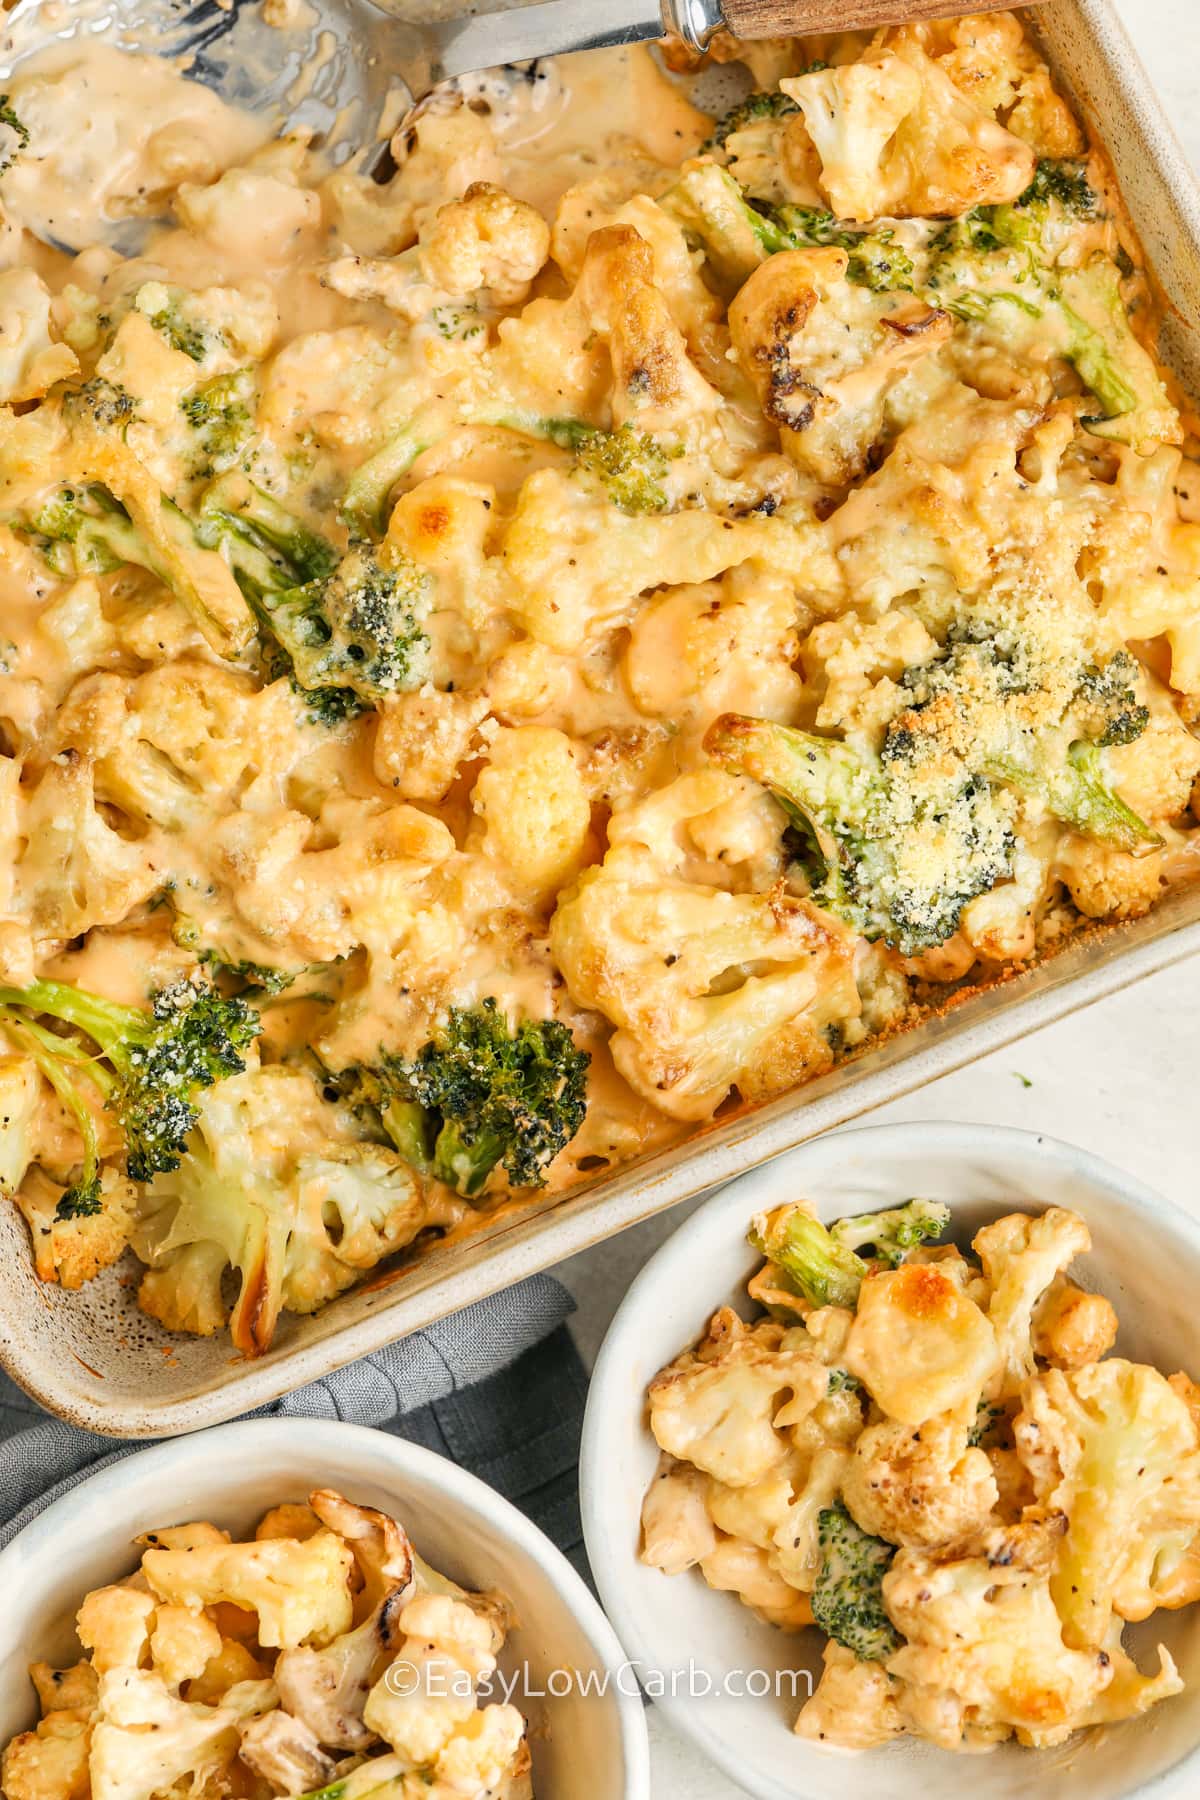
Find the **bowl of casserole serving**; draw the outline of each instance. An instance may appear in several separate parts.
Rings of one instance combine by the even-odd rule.
[[[260,1400],[886,1092],[912,1049],[959,1056],[985,1017],[1002,1033],[1001,976],[1062,994],[1066,969],[1091,964],[1090,992],[1118,979],[1113,948],[1087,932],[1145,919],[1124,969],[1179,953],[1197,844],[1200,558],[1186,398],[1158,350],[1159,298],[1112,165],[1072,111],[1066,77],[1118,59],[1102,10],[1056,8],[1050,61],[1014,15],[777,45],[753,55],[756,91],[707,116],[640,50],[448,91],[395,140],[389,178],[228,107],[165,61],[67,29],[48,46],[20,7],[0,124],[0,197],[14,253],[0,280],[15,347],[0,377],[0,488],[6,588],[0,779],[0,1183],[13,1268],[0,1302],[12,1371],[60,1411],[126,1433],[200,1423]],[[1156,201],[1112,74],[1109,88],[1133,199]],[[1186,290],[1185,193],[1154,240]],[[67,128],[87,99],[88,142]]]
[[[427,1790],[465,1800],[529,1800],[534,1793],[579,1800],[649,1800],[648,1753],[641,1703],[630,1683],[616,1680],[622,1653],[596,1602],[560,1553],[510,1504],[444,1459],[395,1437],[340,1423],[259,1419],[140,1451],[90,1476],[26,1527],[0,1555],[8,1621],[0,1661],[0,1739],[8,1795],[84,1793],[121,1800],[171,1793],[294,1795],[350,1800]]]
[[[822,1800],[844,1789],[851,1750],[856,1778],[899,1799],[959,1794],[967,1765],[972,1790],[996,1800],[1036,1791],[1108,1800],[1192,1791],[1200,1742],[1200,1430],[1191,1298],[1200,1261],[1200,1226],[1119,1171],[1057,1141],[993,1127],[920,1124],[851,1132],[804,1148],[736,1182],[697,1212],[645,1267],[613,1322],[596,1365],[585,1424],[581,1477],[586,1537],[598,1588],[628,1653],[642,1671],[696,1669],[695,1680],[649,1688],[658,1705],[737,1782],[765,1800]]]

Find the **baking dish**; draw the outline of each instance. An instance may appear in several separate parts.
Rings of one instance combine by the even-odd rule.
[[[51,1409],[94,1429],[129,1436],[187,1430],[228,1418],[610,1234],[1103,995],[1200,947],[1200,886],[1174,893],[1152,916],[1135,924],[1090,931],[1047,965],[978,993],[796,1093],[713,1126],[688,1143],[595,1179],[554,1203],[536,1197],[509,1205],[467,1241],[439,1248],[412,1268],[386,1271],[310,1320],[288,1319],[269,1354],[252,1365],[233,1360],[226,1342],[170,1339],[139,1313],[119,1268],[75,1296],[39,1285],[29,1266],[22,1220],[9,1208],[0,1217],[11,1275],[0,1298],[0,1354],[11,1373]],[[1200,317],[1200,197],[1108,0],[1053,0],[1034,16],[1050,62],[1109,147],[1138,228],[1173,308],[1164,335],[1164,351],[1186,385],[1200,390],[1200,336],[1187,320]]]

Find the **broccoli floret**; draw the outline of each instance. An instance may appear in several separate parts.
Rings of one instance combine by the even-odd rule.
[[[1112,658],[1106,665],[1117,696],[1115,713],[1101,712],[1099,742],[1085,735],[1086,726],[1095,716],[1098,697],[1090,689],[1106,681],[1089,667],[1079,670],[1058,699],[1055,695],[1056,672],[1046,665],[1045,654],[1015,626],[978,617],[958,622],[938,658],[907,670],[902,679],[914,702],[889,728],[881,752],[885,764],[917,769],[946,753],[947,701],[975,775],[1039,797],[1050,813],[1075,830],[1128,852],[1157,845],[1162,840],[1106,784],[1101,753],[1104,734],[1115,728],[1126,743],[1139,734],[1137,709],[1124,704],[1126,692],[1132,701],[1133,660]],[[1016,722],[1010,700],[1024,696],[1029,711],[1027,724]],[[927,708],[933,729],[923,729]]]
[[[827,1390],[828,1395],[844,1392],[858,1393],[862,1392],[863,1386],[861,1381],[844,1368],[836,1367],[830,1369]]]
[[[586,1071],[591,1057],[576,1048],[569,1030],[558,1021],[524,1021],[512,1028],[494,998],[470,1008],[452,1008],[439,1034],[409,1060],[384,1052],[377,1067],[350,1069],[333,1081],[349,1102],[375,1109],[392,1144],[408,1162],[470,1198],[478,1195],[495,1167],[502,1165],[514,1187],[541,1186],[547,1167],[581,1126],[586,1110]]]
[[[1153,358],[1134,334],[1121,291],[1121,276],[1116,264],[1100,256],[1080,269],[1063,272],[1059,280],[1059,307],[1069,329],[1068,358],[1102,408],[1102,417],[1086,417],[1083,422],[1094,434],[1129,443],[1133,446],[1175,437],[1178,419]]]
[[[896,1547],[861,1530],[841,1502],[818,1513],[818,1540],[822,1561],[811,1598],[814,1621],[828,1636],[851,1651],[858,1660],[882,1662],[895,1653],[904,1641],[889,1619],[883,1602],[882,1581],[896,1554]]]
[[[831,1235],[839,1244],[857,1251],[865,1246],[870,1248],[875,1257],[893,1267],[899,1265],[908,1250],[941,1236],[949,1222],[950,1210],[943,1203],[914,1199],[899,1207],[861,1215],[842,1217],[831,1228]]]
[[[898,241],[892,228],[859,229],[840,223],[831,212],[817,208],[787,204],[766,210],[790,241],[788,247],[835,247],[847,251],[846,279],[875,291],[913,291],[915,271],[913,259]]]
[[[1095,712],[1094,726],[1089,734],[1097,745],[1103,748],[1128,744],[1140,737],[1149,723],[1149,707],[1138,702],[1134,682],[1138,666],[1127,651],[1119,650],[1102,666],[1089,664],[1081,674],[1079,695]]]
[[[28,1055],[48,1081],[76,1124],[84,1147],[80,1175],[64,1190],[55,1207],[56,1219],[65,1220],[97,1216],[103,1211],[99,1141],[95,1118],[80,1089],[90,1081],[97,1087],[90,1055],[73,1039],[60,1037],[10,1005],[0,1003],[0,1022],[13,1042]]]
[[[122,385],[97,376],[64,394],[64,410],[70,415],[87,420],[101,429],[114,429],[122,431],[138,416],[138,402]]]
[[[191,519],[173,501],[162,495],[153,513],[148,507],[136,518],[138,503],[131,497],[129,510],[103,485],[95,482],[62,487],[33,510],[8,518],[12,529],[33,537],[53,571],[66,578],[110,572],[129,563],[147,570],[168,586],[209,640],[225,655],[237,654],[251,635],[251,622],[243,597],[227,568],[218,557],[203,554],[211,549]]]
[[[330,724],[376,703],[389,693],[418,686],[427,677],[429,640],[419,621],[427,602],[430,577],[409,559],[395,559],[386,567],[369,544],[355,543],[344,555],[294,517],[272,497],[239,477],[227,477],[210,489],[204,500],[204,529],[223,544],[244,593],[287,661],[296,684]]]
[[[218,951],[206,948],[198,951],[198,960],[216,976],[224,976],[240,984],[242,989],[253,989],[272,996],[280,995],[294,985],[299,971],[279,969],[247,959],[227,958]]]
[[[669,460],[682,452],[665,450],[651,437],[627,424],[615,432],[604,431],[574,420],[565,419],[523,424],[523,429],[548,438],[575,456],[578,466],[602,486],[615,507],[629,514],[664,511],[669,503],[661,484],[667,472]]]
[[[169,288],[160,282],[144,284],[137,294],[135,305],[149,320],[152,327],[175,349],[197,363],[202,362],[216,345],[223,341],[221,333],[188,311],[192,297],[183,290]]]
[[[917,779],[916,756],[903,757],[902,744],[915,748],[913,733],[890,735],[879,758],[838,742],[765,721],[726,714],[711,727],[704,744],[715,760],[749,775],[770,789],[801,836],[807,853],[805,866],[815,901],[871,940],[882,938],[909,957],[954,935],[965,904],[997,883],[1010,869],[1014,840],[1009,815],[985,780],[965,768],[953,768],[936,784]]]
[[[838,1306],[852,1309],[856,1306],[861,1283],[868,1272],[868,1265],[803,1208],[787,1205],[755,1218],[748,1235],[751,1245],[772,1263],[786,1285],[815,1307]]]
[[[8,146],[0,150],[0,174],[7,172],[30,142],[30,132],[11,105],[9,93],[0,94],[0,124],[11,136]]]
[[[195,437],[196,451],[194,464],[190,472],[195,479],[222,473],[237,463],[253,431],[254,378],[250,370],[239,370],[212,379],[195,388],[180,401],[180,410]]]
[[[713,162],[702,162],[685,171],[678,182],[662,196],[659,203],[674,217],[688,236],[702,247],[718,280],[730,286],[740,286],[765,257],[796,246],[789,232],[770,215],[753,207],[730,172]]]
[[[975,1421],[968,1435],[968,1447],[981,1447],[998,1424],[1005,1416],[1005,1409],[1003,1405],[990,1403],[980,1398],[977,1404]]]
[[[795,101],[779,91],[769,92],[759,91],[752,93],[729,109],[715,124],[711,136],[701,147],[702,151],[724,147],[730,136],[763,119],[782,117],[797,113],[799,109]]]
[[[128,1174],[135,1180],[148,1180],[156,1171],[176,1168],[197,1115],[195,1092],[245,1068],[243,1053],[261,1029],[257,1013],[240,999],[225,999],[210,987],[184,980],[154,994],[149,1012],[111,1002],[68,984],[41,980],[24,989],[0,988],[0,1006],[20,1009],[20,1017],[34,1026],[39,1016],[53,1018],[84,1034],[96,1047],[86,1063],[88,1075],[119,1119],[126,1142]],[[70,1054],[77,1062],[86,1045],[75,1037]]]
[[[1097,198],[1088,181],[1085,162],[1076,160],[1042,159],[1038,163],[1033,180],[1014,204],[1018,209],[1027,210],[1056,203],[1065,211],[1080,219],[1092,219],[1097,213]]]
[[[392,491],[416,460],[447,429],[444,416],[420,414],[399,428],[381,447],[358,468],[348,483],[338,513],[353,537],[365,539],[382,537],[386,528],[388,501]]]

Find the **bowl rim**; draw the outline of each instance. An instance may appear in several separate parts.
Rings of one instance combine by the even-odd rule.
[[[934,1119],[901,1121],[833,1132],[811,1140],[743,1173],[710,1196],[662,1243],[634,1279],[606,1331],[592,1371],[584,1417],[580,1457],[580,1499],[585,1545],[600,1600],[632,1665],[654,1668],[653,1644],[643,1641],[632,1606],[626,1604],[624,1580],[616,1574],[623,1541],[620,1520],[614,1521],[610,1485],[602,1472],[614,1465],[609,1453],[612,1427],[627,1404],[641,1405],[645,1396],[630,1397],[628,1348],[637,1338],[640,1322],[660,1287],[687,1269],[690,1247],[716,1217],[753,1212],[744,1191],[786,1167],[827,1155],[837,1145],[871,1146],[878,1158],[919,1145],[924,1154],[969,1156],[976,1164],[1002,1153],[1022,1153],[1050,1167],[1076,1172],[1135,1216],[1163,1224],[1200,1254],[1200,1220],[1129,1172],[1087,1150],[1052,1135],[1016,1126]],[[723,1734],[668,1688],[653,1700],[674,1731],[697,1747],[719,1770],[757,1800],[831,1800],[837,1778],[820,1789],[782,1784],[743,1768]],[[1200,1767],[1200,1734],[1195,1744],[1170,1766],[1128,1790],[1124,1800],[1181,1792],[1179,1777]]]
[[[37,1591],[37,1559],[47,1554],[61,1534],[83,1526],[99,1502],[111,1511],[129,1494],[146,1474],[216,1466],[261,1466],[263,1433],[289,1439],[335,1466],[341,1453],[357,1447],[381,1463],[381,1475],[420,1477],[489,1524],[538,1568],[585,1636],[600,1666],[615,1673],[625,1662],[619,1639],[598,1601],[562,1551],[519,1508],[477,1476],[429,1448],[365,1425],[339,1420],[289,1416],[239,1420],[196,1431],[126,1453],[79,1481],[28,1522],[0,1552],[0,1592]],[[614,1704],[613,1718],[624,1761],[624,1800],[651,1800],[649,1742],[641,1695],[617,1679],[608,1688]]]

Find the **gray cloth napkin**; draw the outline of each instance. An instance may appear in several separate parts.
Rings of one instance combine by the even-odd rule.
[[[525,1511],[579,1566],[583,1566],[575,1478],[586,1383],[581,1363],[564,1322],[575,1305],[565,1288],[541,1274],[467,1308],[291,1394],[254,1415],[335,1418],[384,1429],[438,1451],[484,1479]],[[140,1444],[84,1431],[51,1417],[6,1377],[0,1375],[0,1549],[43,1508],[99,1467],[136,1452]]]

